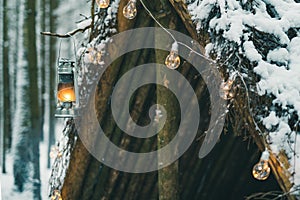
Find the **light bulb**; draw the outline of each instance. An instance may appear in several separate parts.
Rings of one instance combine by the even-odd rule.
[[[165,64],[169,69],[175,69],[179,67],[180,63],[180,57],[178,55],[178,46],[177,42],[174,42],[172,46],[172,48],[169,55],[166,57]]]
[[[90,47],[89,47],[86,52],[88,57],[88,61],[91,63],[95,62],[94,61],[94,48]]]
[[[62,198],[60,192],[58,190],[54,190],[52,197],[51,195],[51,200],[62,200]]]
[[[270,168],[268,164],[269,156],[269,154],[267,150],[263,152],[259,162],[255,165],[254,166],[252,170],[253,177],[258,180],[265,180],[269,177],[270,173]]]
[[[100,7],[98,8],[107,8],[109,6],[110,2],[110,0],[96,0],[96,4]]]
[[[224,80],[222,83],[221,83],[219,91],[220,97],[226,100],[232,99],[234,97],[234,93],[231,91],[233,82],[233,80],[229,79],[225,82]]]
[[[123,8],[123,13],[124,17],[128,18],[126,19],[131,19],[135,18],[136,14],[137,16],[136,0],[130,0],[127,5]]]
[[[102,53],[102,52],[97,50],[96,48],[91,47],[89,48],[88,49],[86,53],[88,53],[88,60],[89,62],[94,64],[95,65],[99,64],[101,63]]]
[[[155,122],[159,122],[160,118],[164,115],[162,115],[162,111],[160,109],[156,109],[155,112],[155,116],[154,120]]]
[[[102,53],[100,51],[96,51],[95,55],[95,59],[94,64],[100,64],[101,63]]]
[[[53,159],[57,157],[59,158],[62,157],[62,152],[58,150],[60,149],[57,147],[52,147],[49,155],[51,159],[52,158]]]
[[[57,154],[57,150],[56,147],[52,147],[50,153],[49,154],[50,158],[54,159],[55,158]]]
[[[76,99],[74,88],[75,87],[69,87],[61,89],[60,89],[57,94],[57,97],[59,101],[64,102],[74,102]]]
[[[63,153],[60,151],[57,152],[57,157],[60,158],[63,156]]]

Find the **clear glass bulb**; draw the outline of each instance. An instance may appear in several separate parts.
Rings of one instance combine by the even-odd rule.
[[[180,63],[180,57],[178,56],[178,52],[176,51],[171,50],[170,54],[166,57],[165,64],[169,69],[175,69],[179,67]]]
[[[258,180],[265,180],[269,177],[270,173],[270,168],[268,164],[268,160],[261,160],[255,165],[254,166],[252,170],[253,177]]]
[[[220,86],[219,93],[221,97],[222,98],[226,100],[232,99],[234,97],[234,93],[231,91],[233,82],[234,81],[230,79],[225,82],[223,81]]]
[[[58,147],[54,146],[51,147],[50,155],[49,153],[50,158],[54,159],[55,157],[56,159],[57,154],[59,150],[58,151]]]
[[[101,63],[102,53],[100,51],[96,51],[95,55],[95,59],[94,64],[100,64]]]
[[[96,0],[96,4],[100,7],[98,8],[107,8],[109,6],[110,2],[110,0]]]
[[[136,0],[130,0],[127,5],[123,8],[123,13],[124,17],[128,18],[126,19],[131,19],[135,18],[136,14],[137,16]]]
[[[88,57],[88,62],[90,63],[94,63],[92,64],[96,65],[101,63],[102,53],[102,52],[97,50],[96,48],[91,47],[89,48],[88,48],[86,52]]]
[[[90,47],[89,47],[86,52],[87,53],[88,61],[91,63],[95,62],[94,61],[94,48]]]

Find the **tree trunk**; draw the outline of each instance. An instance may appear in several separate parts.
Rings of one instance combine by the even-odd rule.
[[[16,92],[17,84],[16,86],[17,81],[17,77],[18,59],[18,53],[19,49],[19,45],[20,45],[18,40],[19,36],[19,27],[20,19],[19,21],[20,15],[19,17],[20,9],[20,0],[15,0],[14,4],[15,8],[15,17],[13,23],[14,25],[15,23],[14,34],[15,36],[14,47],[12,48],[13,52],[13,66],[11,79],[11,84],[13,89],[11,91],[11,101],[12,103],[11,110],[13,114],[15,112],[16,104],[17,98],[16,100],[17,95]]]
[[[158,85],[156,89],[157,91],[157,104],[163,106],[167,112],[168,118],[164,125],[164,128],[157,135],[158,150],[162,148],[170,143],[177,132],[178,128],[178,124],[180,121],[180,114],[178,105],[176,101],[176,97],[169,92],[167,88]],[[175,161],[175,162],[164,168],[158,170],[158,200],[179,200],[179,161]],[[164,27],[171,29],[175,29],[177,24],[177,15],[174,13],[162,17],[159,21]],[[167,0],[160,0],[161,4],[156,4],[156,12],[158,13],[163,10],[165,13],[170,12],[171,8]],[[164,52],[160,50],[155,50],[156,63],[164,63],[165,60],[169,53],[170,52]],[[157,44],[164,43],[166,39],[163,35],[157,34],[155,37],[155,43]],[[158,82],[162,82],[163,78],[169,79],[166,75],[159,71],[158,70],[157,75]],[[158,165],[164,162],[164,161],[158,153]],[[173,152],[169,152],[170,156],[174,153]],[[170,40],[169,42],[171,45],[173,41]],[[155,26],[159,27],[158,25]],[[173,150],[176,151],[176,149]]]
[[[55,102],[56,79],[55,75],[56,73],[57,58],[56,49],[57,51],[56,38],[54,37],[50,37],[49,46],[50,47],[49,52],[49,84],[48,82],[49,90],[49,124],[48,137],[49,135],[48,142],[48,154],[49,156],[51,150],[51,146],[55,144],[55,117],[54,119],[56,100]],[[55,32],[56,30],[56,19],[57,19],[55,11],[58,5],[58,4],[57,0],[48,0],[50,7],[49,15],[51,16],[49,24],[50,28],[50,32]],[[50,159],[48,156],[47,167],[50,168]]]
[[[14,184],[16,185],[19,192],[23,192],[25,185],[28,180],[30,159],[32,155],[30,153],[30,143],[29,138],[31,126],[30,118],[31,119],[29,106],[30,102],[29,79],[29,74],[27,57],[28,53],[26,43],[25,41],[27,28],[26,26],[25,19],[24,19],[18,24],[20,32],[18,40],[21,42],[20,48],[25,50],[23,51],[19,51],[18,57],[19,57],[18,63],[17,74],[17,83],[18,87],[16,89],[17,98],[16,107],[16,114],[17,118],[15,123],[14,130],[15,137],[14,138],[14,146],[13,146],[15,154],[14,155],[13,171],[14,175]],[[20,15],[25,15],[25,6],[23,2],[20,5]]]
[[[3,35],[2,52],[3,78],[3,89],[4,93],[3,98],[3,111],[4,109],[3,119],[4,123],[3,124],[4,127],[3,132],[3,136],[4,146],[3,144],[2,171],[4,173],[6,173],[6,167],[5,163],[6,157],[6,152],[9,146],[10,146],[11,138],[11,132],[12,134],[11,127],[12,129],[11,121],[12,123],[11,119],[10,106],[11,108],[10,99],[10,81],[9,76],[10,78],[9,69],[9,48],[8,27],[8,18],[7,14],[8,10],[7,4],[7,0],[3,0]]]
[[[45,120],[45,108],[46,104],[45,103],[46,99],[45,94],[46,96],[46,72],[47,64],[46,50],[48,46],[48,43],[46,46],[46,37],[42,36],[40,36],[40,50],[39,54],[40,60],[40,67],[39,65],[40,71],[40,79],[41,87],[40,94],[41,108],[40,117],[41,115],[40,138],[42,142],[44,139],[44,128],[43,128]],[[41,0],[40,3],[40,8],[41,12],[40,17],[40,29],[44,31],[45,29],[46,31],[46,14],[47,16],[46,9],[46,0]]]
[[[27,0],[25,5],[26,15],[25,13],[24,36],[24,45],[28,50],[27,59],[28,61],[27,66],[28,64],[29,83],[30,89],[28,94],[30,98],[30,102],[29,106],[30,110],[31,129],[29,137],[31,144],[31,153],[32,157],[31,161],[33,165],[33,189],[34,199],[38,200],[41,199],[41,194],[40,188],[41,186],[40,179],[39,146],[41,125],[40,118],[39,90],[38,83],[38,67],[37,58],[36,35],[36,3],[29,0]]]

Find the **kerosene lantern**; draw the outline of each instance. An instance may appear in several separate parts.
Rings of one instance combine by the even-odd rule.
[[[74,118],[75,116],[75,112],[77,104],[77,84],[76,77],[75,62],[68,59],[60,59],[58,64],[57,71],[57,106],[56,110],[55,117],[60,118]]]

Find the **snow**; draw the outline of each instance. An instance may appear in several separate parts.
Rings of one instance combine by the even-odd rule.
[[[272,94],[274,97],[271,107],[268,108],[269,113],[264,116],[253,116],[257,119],[261,118],[261,122],[269,132],[272,152],[277,153],[283,149],[286,153],[290,162],[290,170],[293,176],[291,181],[295,184],[291,190],[299,189],[300,185],[300,148],[295,146],[300,143],[300,131],[295,128],[299,123],[294,121],[300,118],[300,52],[300,32],[296,28],[300,29],[300,4],[289,0],[285,1],[271,0],[259,0],[254,2],[246,1],[241,2],[233,0],[195,0],[187,6],[198,31],[202,28],[207,28],[212,33],[222,33],[222,37],[232,45],[236,44],[238,47],[238,52],[243,53],[250,62],[255,63],[254,72],[261,77],[257,85],[257,92],[259,95]],[[252,28],[268,34],[274,35],[274,41],[277,42],[277,48],[269,50],[265,56],[254,44],[251,35]],[[215,52],[220,56],[224,46],[216,42],[212,41],[206,47],[206,53],[208,56],[210,52]],[[297,35],[290,39],[288,33],[289,29],[297,32]],[[272,9],[271,11],[267,9],[267,4],[271,5]],[[275,109],[275,106],[280,106],[282,109]],[[215,14],[219,9],[220,15]],[[292,126],[291,119],[294,119]],[[249,77],[244,76],[245,80]]]
[[[9,199],[13,200],[24,199],[33,199],[33,195],[32,190],[27,184],[27,186],[22,193],[17,192],[14,185],[13,168],[13,162],[14,158],[12,153],[9,153],[7,157],[7,172],[6,174],[2,174],[1,179],[1,181],[6,184],[2,184],[2,191],[3,198],[4,200]],[[40,173],[44,176],[41,176],[42,190],[42,199],[48,199],[47,192],[47,177],[49,177],[49,169],[45,169],[47,161],[45,154],[41,153],[41,169],[42,173]],[[40,148],[41,148],[41,152],[47,152],[47,144],[43,143],[41,143]]]
[[[282,63],[285,65],[289,64],[288,63],[289,57],[289,53],[287,49],[283,48],[277,48],[277,49],[269,51],[268,55],[267,56],[267,60],[269,63],[273,61],[273,62],[277,62]]]
[[[252,41],[246,41],[245,43],[244,41],[243,48],[244,46],[244,51],[248,59],[253,62],[254,61],[258,61],[262,59],[262,57],[255,48],[255,47]]]
[[[79,29],[83,29],[91,24],[92,20],[93,19],[88,19],[86,20],[85,20],[77,24],[77,28]]]

